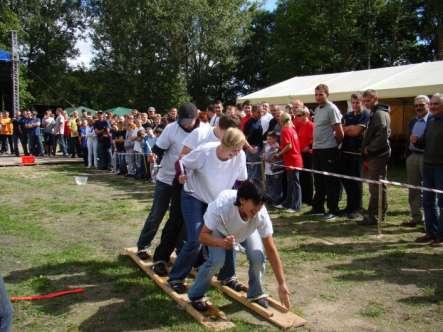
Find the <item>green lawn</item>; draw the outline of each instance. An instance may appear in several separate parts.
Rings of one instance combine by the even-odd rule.
[[[75,186],[72,176],[86,173],[82,166],[38,166],[30,167],[2,168],[0,174],[0,241],[1,273],[5,278],[9,295],[31,295],[74,287],[86,287],[85,293],[44,301],[15,303],[14,329],[18,331],[94,331],[169,330],[174,331],[203,330],[198,324],[182,311],[126,257],[121,255],[122,248],[134,245],[150,205],[153,185],[100,172],[90,172],[87,186]],[[293,294],[294,310],[308,320],[307,329],[315,331],[333,330],[338,331],[378,330],[385,331],[430,331],[443,330],[443,249],[414,244],[413,239],[421,234],[419,228],[412,230],[399,226],[402,221],[408,220],[407,191],[393,187],[389,192],[390,210],[382,239],[377,237],[376,229],[361,227],[343,218],[329,223],[300,216],[294,216],[271,210],[274,222],[275,234]],[[238,330],[274,330],[274,328],[213,290],[209,295],[235,322]],[[265,281],[269,292],[275,295],[275,283],[269,267]],[[239,275],[246,281],[246,260],[239,256]],[[402,179],[402,172],[396,170],[395,179]]]

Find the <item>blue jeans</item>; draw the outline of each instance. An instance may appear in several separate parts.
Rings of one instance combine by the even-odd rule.
[[[432,192],[424,191],[423,194],[423,204],[425,219],[425,226],[427,234],[434,238],[443,238],[443,194],[437,194]],[[432,166],[424,164],[423,171],[423,183],[424,187],[433,188],[441,190],[443,189],[443,166]]]
[[[261,169],[261,163],[257,163],[257,162],[261,162],[260,154],[260,150],[259,152],[255,154],[247,152],[246,153],[246,159],[247,163],[250,162],[254,164],[247,164],[247,167],[248,179],[257,183],[258,183],[262,182]]]
[[[248,271],[249,280],[248,285],[249,287],[247,295],[248,298],[255,298],[263,294],[262,279],[265,268],[265,256],[262,241],[257,231],[256,231],[240,244],[245,247],[247,256],[249,263],[249,273]],[[193,301],[201,299],[209,289],[212,277],[222,268],[225,263],[226,257],[226,250],[218,247],[208,247],[209,255],[208,259],[200,268],[195,281],[188,293],[189,300]],[[221,236],[218,232],[214,232],[215,235],[221,237]]]
[[[270,199],[271,199],[272,203],[276,204],[280,204],[282,200],[283,196],[283,187],[282,189],[283,179],[284,173],[278,173],[280,174],[266,175],[266,190]]]
[[[299,170],[294,170],[286,169],[287,187],[287,196],[285,201],[282,205],[288,209],[299,210],[301,207],[302,200],[301,193],[301,189],[299,177]]]
[[[3,279],[1,275],[0,276],[0,332],[7,332],[11,331],[12,325],[12,321],[13,311],[12,306],[9,300],[8,294],[7,294]]]
[[[59,146],[59,147],[64,156],[68,155],[67,154],[67,147],[65,139],[63,134],[57,134],[56,136],[55,151],[56,153],[56,146],[58,142]]]
[[[197,260],[202,247],[199,241],[199,237],[201,229],[204,223],[203,216],[207,208],[207,204],[182,191],[181,200],[181,205],[182,213],[186,229],[186,241],[182,248],[172,269],[171,269],[169,277],[171,282],[178,281],[183,281],[190,272],[194,264]]]

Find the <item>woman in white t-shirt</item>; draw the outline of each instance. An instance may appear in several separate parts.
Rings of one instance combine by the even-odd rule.
[[[267,297],[264,293],[261,280],[264,272],[265,258],[265,252],[275,275],[278,286],[278,293],[282,304],[289,309],[290,305],[289,292],[286,282],[282,264],[272,236],[273,232],[272,222],[264,205],[265,193],[258,185],[250,181],[244,181],[237,190],[226,190],[220,193],[216,200],[210,203],[204,216],[204,223],[199,238],[201,243],[208,246],[209,257],[205,263],[200,267],[194,283],[188,292],[188,296],[194,308],[200,311],[206,311],[209,307],[203,299],[211,283],[213,276],[217,274],[225,263],[226,252],[239,243],[245,248],[249,264],[249,286],[247,294],[248,299],[266,308],[268,304]]]
[[[233,188],[236,181],[243,181],[247,179],[246,158],[242,148],[246,140],[244,135],[238,128],[230,128],[225,133],[221,142],[212,142],[201,145],[184,157],[181,162],[187,173],[180,176],[179,180],[184,183],[181,200],[182,213],[186,228],[187,239],[169,275],[169,283],[174,290],[179,293],[185,293],[184,280],[191,270],[198,257],[201,246],[198,239],[203,222],[203,216],[209,203],[216,199],[221,191]]]

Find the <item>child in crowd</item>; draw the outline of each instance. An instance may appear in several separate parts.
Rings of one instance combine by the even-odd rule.
[[[134,146],[133,148],[135,156],[135,178],[140,179],[142,179],[146,177],[146,165],[145,161],[144,148],[146,151],[146,142],[145,140],[146,134],[145,130],[142,128],[137,131],[137,138],[134,142]]]
[[[267,139],[264,147],[263,158],[265,162],[266,187],[268,192],[269,197],[274,205],[280,204],[282,200],[283,180],[284,170],[283,163],[282,159],[275,159],[274,155],[278,152],[279,148],[279,138],[276,133],[271,131],[267,135]]]
[[[124,146],[126,134],[126,130],[124,128],[124,118],[119,118],[116,124],[111,131],[112,136],[113,140],[114,160],[114,165],[115,165],[114,169],[117,175],[127,174],[126,173],[125,150],[125,146]]]
[[[87,120],[82,120],[78,132],[80,141],[80,145],[81,153],[83,157],[85,167],[86,166],[88,166],[88,157],[87,138],[87,127],[88,125]]]

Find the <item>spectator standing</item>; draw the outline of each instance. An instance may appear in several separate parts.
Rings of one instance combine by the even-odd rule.
[[[277,135],[280,135],[281,128],[280,127],[280,117],[282,113],[280,109],[279,105],[272,105],[274,104],[270,105],[270,112],[272,116],[272,119],[270,120],[267,132],[265,133],[265,137],[267,137],[267,133],[272,132],[273,132]]]
[[[438,93],[433,95],[430,101],[430,109],[432,116],[428,120],[424,135],[420,139],[413,134],[411,137],[411,143],[424,147],[423,162],[423,182],[425,187],[443,190],[443,151],[442,147],[443,137],[443,94]],[[423,204],[425,219],[425,235],[416,239],[416,242],[431,242],[432,246],[443,246],[443,194],[437,194],[427,191],[423,191]]]
[[[41,121],[39,117],[38,119],[38,113],[34,110],[30,115],[30,121],[28,121],[28,134],[29,142],[31,153],[35,155],[36,156],[43,156],[44,150],[43,144],[41,138]]]
[[[3,111],[2,116],[0,120],[0,124],[1,142],[2,143],[1,152],[3,153],[8,151],[8,143],[9,145],[9,152],[11,155],[14,154],[13,135],[13,127],[12,120],[9,115],[9,112],[4,112]]]
[[[303,168],[312,169],[312,150],[314,126],[313,122],[310,119],[310,112],[305,106],[301,109],[296,109],[293,122],[296,131],[298,135],[303,162]],[[300,182],[302,194],[302,202],[312,206],[313,193],[314,191],[314,182],[313,173],[306,171],[300,171]]]
[[[343,138],[343,129],[341,123],[342,116],[336,105],[328,100],[329,92],[328,86],[324,84],[320,84],[315,89],[315,98],[318,105],[315,110],[314,125],[313,148],[313,168],[316,170],[336,173],[338,169],[338,146],[341,142]],[[324,220],[334,220],[338,212],[338,205],[340,194],[340,183],[337,178],[315,174],[314,179],[315,192],[313,200],[313,204],[312,215],[323,215]],[[325,213],[324,206],[326,200],[329,213]]]
[[[127,167],[127,177],[134,177],[136,173],[136,165],[134,149],[135,142],[137,139],[137,133],[138,129],[134,121],[134,117],[130,114],[127,118],[126,133],[124,146],[125,150],[125,159]]]
[[[343,123],[344,137],[341,149],[341,173],[347,175],[360,178],[362,174],[361,172],[362,168],[361,147],[363,135],[369,120],[369,112],[362,109],[362,95],[357,93],[351,95],[351,101],[352,111],[345,114],[343,118]],[[363,187],[361,182],[343,179],[342,183],[346,192],[347,202],[346,207],[343,213],[347,215],[348,219],[357,219],[362,209],[362,197],[363,193],[362,188]]]
[[[280,121],[281,128],[279,154],[278,152],[276,156],[282,158],[285,169],[286,179],[287,193],[285,201],[281,205],[286,208],[288,212],[296,212],[300,210],[302,201],[301,189],[299,177],[299,170],[295,169],[296,167],[300,168],[303,167],[303,162],[300,150],[298,136],[292,122],[291,116],[287,113],[282,113]]]
[[[55,120],[54,118],[51,110],[47,110],[42,120],[42,125],[44,140],[44,144],[45,154],[48,156],[54,155],[55,157],[55,151],[56,147],[54,146],[55,140],[54,134],[55,126]]]
[[[126,130],[124,127],[124,118],[119,118],[115,127],[112,131],[112,140],[114,147],[114,151],[115,167],[114,169],[117,175],[126,174],[125,149],[124,142],[125,144]]]
[[[76,156],[80,156],[79,141],[78,125],[77,123],[78,119],[78,115],[77,111],[74,111],[71,116],[68,122],[69,130],[70,130],[69,143],[71,155],[71,158],[75,158]]]
[[[407,179],[409,184],[421,187],[423,179],[423,155],[424,149],[411,142],[413,136],[420,140],[424,133],[428,119],[430,118],[429,105],[429,98],[425,95],[418,95],[414,101],[414,108],[416,113],[416,117],[412,118],[408,125],[408,131],[409,143],[406,149],[407,153],[406,165]],[[422,192],[419,190],[409,189],[408,194],[408,199],[411,216],[411,221],[401,224],[405,226],[412,227],[423,224],[424,219],[422,209]]]
[[[19,140],[21,137],[21,128],[20,123],[21,115],[21,111],[17,111],[17,114],[13,117],[12,121],[13,129],[13,142],[14,150],[16,157],[20,156],[19,145],[18,147]],[[27,152],[26,144],[23,146],[23,141],[21,141],[23,148],[24,149],[26,148],[25,152],[26,150]]]
[[[244,131],[244,127],[251,117],[252,109],[252,105],[251,105],[249,100],[247,100],[243,102],[242,107],[242,113],[244,113],[242,119],[241,117],[240,128],[243,132]]]
[[[364,135],[361,148],[364,159],[366,163],[366,177],[372,180],[386,179],[387,173],[387,166],[391,153],[389,138],[391,133],[390,124],[390,110],[388,105],[379,104],[377,94],[375,90],[370,89],[363,92],[363,102],[365,106],[370,112],[370,116],[367,128]],[[362,225],[374,225],[384,220],[378,220],[378,194],[379,188],[378,184],[369,184],[369,191],[370,195],[368,209],[368,214],[361,220],[358,223]],[[382,219],[384,219],[388,207],[387,200],[387,187],[384,183],[382,186]]]
[[[67,150],[66,143],[64,139],[65,123],[66,120],[63,113],[63,109],[61,108],[57,108],[56,111],[56,116],[54,131],[56,138],[56,139],[54,150],[55,154],[56,152],[56,147],[58,142],[61,151],[64,157],[68,156],[67,155]]]
[[[94,124],[94,128],[97,138],[97,159],[98,164],[97,168],[105,170],[111,167],[111,163],[109,151],[111,145],[110,138],[110,129],[108,121],[104,119],[103,112],[97,112],[97,119]]]
[[[223,112],[223,105],[221,100],[217,99],[214,104],[213,107],[215,115],[211,117],[209,123],[213,127],[218,125],[218,122]]]
[[[265,164],[264,168],[266,179],[266,187],[267,193],[273,204],[276,205],[280,204],[282,201],[282,190],[284,170],[283,164],[283,160],[275,158],[274,159],[274,155],[278,153],[279,147],[279,135],[271,131],[267,133],[267,139],[265,145],[264,144],[263,157]]]
[[[93,167],[97,168],[97,136],[94,127],[94,120],[91,118],[87,120],[86,135],[87,142],[88,158],[88,168],[92,168]]]
[[[173,107],[168,111],[167,118],[167,123],[171,123],[175,121],[176,121],[178,112],[177,113],[177,108]]]
[[[268,131],[270,124],[270,122],[273,118],[272,114],[270,112],[270,107],[269,103],[263,103],[262,106],[262,111],[261,118],[260,118],[263,134],[264,136],[267,131]]]
[[[87,140],[87,127],[88,123],[86,119],[82,119],[81,121],[80,119],[80,125],[78,131],[79,132],[80,148],[81,154],[83,158],[84,164],[86,166],[88,166],[88,159]]]
[[[261,125],[261,105],[254,105],[252,108],[252,112],[251,116],[249,120],[245,125],[244,130],[243,130],[249,145],[250,146],[246,152],[246,156],[248,173],[248,178],[253,181],[259,182],[262,180],[261,175],[261,159],[260,157],[263,146],[263,131]]]

